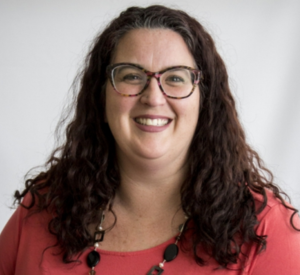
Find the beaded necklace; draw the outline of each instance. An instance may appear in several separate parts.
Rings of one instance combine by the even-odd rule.
[[[99,243],[103,241],[104,237],[105,231],[102,226],[105,218],[104,211],[102,210],[100,223],[97,225],[96,230],[94,234],[94,250],[89,253],[87,257],[87,265],[92,269],[89,271],[89,275],[94,275],[96,274],[95,267],[100,261],[101,258],[99,252],[97,252],[97,248],[99,247]],[[168,245],[164,252],[163,261],[158,264],[159,265],[154,265],[149,271],[146,275],[158,275],[162,274],[164,270],[163,268],[165,263],[174,260],[177,256],[179,251],[178,246],[178,241],[179,241],[185,226],[186,222],[186,220],[184,223],[179,226],[179,232],[176,238],[176,239],[175,243]]]

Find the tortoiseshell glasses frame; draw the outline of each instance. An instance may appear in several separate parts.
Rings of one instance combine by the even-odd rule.
[[[138,65],[130,63],[119,63],[113,64],[108,66],[106,70],[107,75],[115,91],[122,96],[127,97],[134,97],[139,95],[143,93],[148,86],[152,77],[156,78],[159,87],[161,91],[166,97],[176,99],[183,99],[188,97],[192,94],[202,78],[202,73],[200,70],[196,69],[186,66],[177,66],[169,67],[162,71],[158,72],[152,72],[145,69]],[[146,78],[142,83],[145,82],[145,84],[140,92],[132,94],[124,93],[120,92],[116,87],[114,76],[114,71],[119,67],[127,67],[138,69],[144,73]],[[187,95],[177,97],[179,96],[170,95],[165,92],[161,83],[161,76],[165,73],[169,71],[175,70],[178,69],[184,69],[189,71],[193,77],[191,77],[191,90],[187,91]]]

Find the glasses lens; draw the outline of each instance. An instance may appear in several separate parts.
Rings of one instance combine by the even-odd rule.
[[[192,92],[194,85],[195,74],[191,71],[187,69],[181,68],[175,68],[177,69],[172,69],[165,72],[163,74],[161,77],[161,84],[164,91],[167,95],[175,97],[183,97],[188,95]]]
[[[113,69],[112,73],[112,77],[113,83],[115,88],[119,93],[129,95],[133,95],[137,94],[141,92],[145,86],[147,81],[147,75],[140,69],[136,67],[129,65],[121,65]]]

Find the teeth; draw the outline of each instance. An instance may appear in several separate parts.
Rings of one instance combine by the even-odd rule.
[[[168,119],[156,119],[142,118],[138,118],[134,120],[136,121],[136,122],[143,125],[154,126],[163,126],[167,124],[168,123]]]

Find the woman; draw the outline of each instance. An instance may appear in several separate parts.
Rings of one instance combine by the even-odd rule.
[[[0,241],[1,261],[0,269],[3,274],[161,274],[254,274],[297,274],[300,269],[300,262],[296,260],[300,251],[300,223],[295,209],[283,201],[280,189],[273,184],[272,175],[261,163],[259,156],[246,144],[244,133],[238,120],[234,101],[229,89],[226,70],[210,36],[197,21],[181,11],[169,9],[162,6],[153,6],[146,8],[132,7],[121,13],[97,38],[88,56],[85,69],[82,73],[74,118],[67,128],[65,144],[54,151],[48,162],[47,170],[26,181],[26,188],[22,193],[16,192],[15,197],[21,204],[2,232]]]

